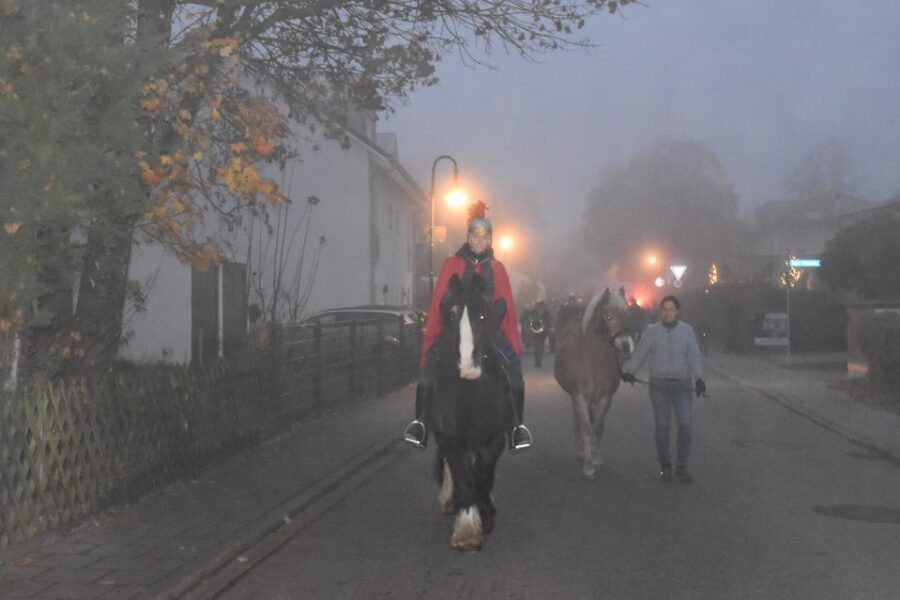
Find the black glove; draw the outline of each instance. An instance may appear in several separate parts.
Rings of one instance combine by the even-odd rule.
[[[632,385],[635,383],[636,379],[634,375],[626,372],[622,374],[622,379],[623,381]]]
[[[697,398],[706,393],[706,385],[703,379],[697,379],[695,385],[695,391]]]

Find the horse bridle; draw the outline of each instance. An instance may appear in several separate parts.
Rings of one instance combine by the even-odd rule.
[[[613,334],[610,332],[604,315],[602,319],[601,326],[602,332],[607,339],[609,344],[612,348],[617,368],[619,378],[621,379],[624,374],[623,367],[625,360],[619,360],[619,352],[615,345],[617,339],[623,330]],[[643,384],[648,384],[650,383],[639,379],[635,379],[635,382]]]

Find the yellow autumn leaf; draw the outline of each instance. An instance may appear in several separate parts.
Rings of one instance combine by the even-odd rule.
[[[169,89],[169,83],[165,79],[157,80],[157,91],[161,96],[166,94]]]
[[[199,162],[203,160],[204,156],[202,152],[198,151],[196,151],[192,156],[195,161]]]
[[[22,224],[19,222],[4,223],[4,229],[7,235],[11,236],[16,234],[20,229]]]
[[[213,120],[218,121],[222,119],[221,113],[220,113],[218,109],[214,108],[211,113],[211,117]]]
[[[7,333],[11,330],[13,325],[12,321],[6,318],[0,318],[0,332]]]
[[[160,162],[161,164],[166,166],[170,166],[174,164],[174,161],[172,157],[166,154],[162,154],[160,157]]]
[[[179,111],[179,117],[186,121],[190,121],[192,117],[191,118],[191,113],[187,110],[183,109]]]
[[[140,101],[140,106],[149,112],[153,112],[158,109],[161,103],[159,98],[148,98]]]
[[[236,142],[238,143],[233,143],[229,145],[230,150],[235,153],[240,153],[246,151],[247,147],[243,142]]]

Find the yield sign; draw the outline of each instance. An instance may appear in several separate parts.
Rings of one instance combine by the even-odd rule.
[[[673,265],[669,267],[676,279],[676,281],[680,281],[684,274],[687,268],[685,265]]]

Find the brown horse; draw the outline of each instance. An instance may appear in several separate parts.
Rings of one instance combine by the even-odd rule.
[[[627,327],[628,311],[623,288],[613,295],[608,287],[602,295],[597,293],[587,308],[581,322],[569,326],[558,343],[554,371],[557,382],[572,398],[574,410],[576,444],[579,448],[579,457],[583,460],[582,474],[589,479],[596,477],[596,469],[603,464],[600,443],[605,418],[610,406],[612,398],[619,386],[621,374],[618,352],[628,355],[633,348],[633,342]]]

